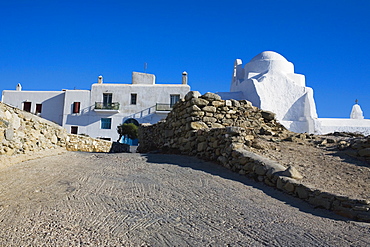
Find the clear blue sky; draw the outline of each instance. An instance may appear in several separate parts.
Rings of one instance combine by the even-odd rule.
[[[366,118],[370,117],[370,0],[266,0],[204,1],[200,0],[174,1],[72,0],[0,0],[0,36],[0,90],[13,89],[19,81],[25,90],[89,89],[92,82],[96,82],[99,75],[104,75],[104,82],[131,82],[131,71],[144,72],[144,62],[148,64],[147,72],[156,74],[157,83],[181,83],[181,72],[188,71],[190,88],[202,92],[228,91],[235,58],[241,58],[244,64],[262,51],[271,50],[280,53],[295,65],[295,72],[306,75],[306,85],[313,88],[319,117],[348,117],[355,99],[358,99]]]

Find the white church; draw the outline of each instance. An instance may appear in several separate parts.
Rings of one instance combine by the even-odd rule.
[[[91,84],[91,90],[73,90],[51,91],[24,91],[19,83],[15,90],[4,90],[2,93],[2,102],[18,108],[38,115],[48,120],[55,122],[74,134],[85,134],[95,138],[99,138],[112,141],[116,141],[119,136],[115,127],[122,123],[133,123],[137,124],[146,123],[155,123],[165,118],[175,103],[186,95],[190,90],[187,80],[187,73],[183,71],[181,83],[175,84],[157,84],[155,75],[146,73],[132,72],[132,84],[112,83],[103,83],[103,76],[99,76],[97,83]],[[133,144],[130,139],[128,144]]]
[[[304,75],[294,73],[294,65],[278,53],[271,51],[266,51],[259,54],[243,67],[242,60],[237,59],[234,64],[230,92],[225,92],[217,93],[224,99],[235,99],[240,100],[245,99],[252,102],[254,106],[276,113],[276,119],[288,129],[295,132],[304,133],[324,134],[336,132],[346,132],[361,133],[365,135],[370,135],[370,120],[363,117],[363,113],[360,106],[356,103],[353,107],[349,118],[319,118],[317,114],[312,88],[306,87]]]

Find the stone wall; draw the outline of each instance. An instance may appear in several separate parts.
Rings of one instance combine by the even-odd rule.
[[[279,140],[292,138],[295,133],[290,132],[277,122],[273,113],[253,107],[249,101],[223,100],[217,95],[210,93],[201,96],[198,92],[189,92],[183,100],[174,105],[172,112],[167,116],[166,120],[153,125],[141,125],[139,129],[139,152],[145,152],[156,151],[178,153],[195,156],[207,160],[214,161],[240,174],[250,176],[269,185],[307,201],[316,206],[332,210],[337,213],[353,219],[370,222],[370,202],[363,200],[358,200],[328,193],[311,187],[300,182],[302,176],[292,167],[285,167],[280,164],[248,151],[248,147],[258,145],[258,135],[268,135]]]
[[[42,156],[42,154],[55,154],[55,151],[62,152],[66,150],[71,151],[104,152],[109,152],[112,145],[110,141],[101,140],[79,135],[74,135],[68,134],[64,128],[54,123],[27,112],[23,111],[0,102],[0,165],[7,165]]]

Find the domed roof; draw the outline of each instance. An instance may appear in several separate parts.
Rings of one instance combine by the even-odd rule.
[[[265,51],[255,56],[251,61],[251,62],[261,60],[276,60],[287,61],[283,56],[278,53],[271,51]]]

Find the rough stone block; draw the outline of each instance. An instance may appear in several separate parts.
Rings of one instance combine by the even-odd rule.
[[[202,151],[206,150],[207,146],[208,146],[207,143],[208,142],[202,142],[197,145],[197,150],[198,152],[202,152]]]
[[[205,100],[206,99],[196,98],[192,98],[190,101],[190,102],[192,105],[196,105],[201,107],[206,106],[209,104],[209,101]]]
[[[194,130],[203,129],[208,128],[208,125],[203,122],[199,121],[197,122],[191,122],[190,124],[190,128]]]
[[[201,94],[197,91],[192,91],[188,92],[185,96],[185,100],[187,101],[193,98],[197,98],[201,96]]]
[[[320,197],[316,196],[318,197],[311,197],[308,199],[309,203],[316,206],[325,208],[326,209],[330,209],[331,207],[331,201],[329,199]]]
[[[265,165],[261,164],[257,164],[259,163],[255,164],[254,172],[258,175],[262,175],[261,176],[266,174],[267,172],[267,167]]]
[[[225,128],[225,126],[221,124],[217,123],[211,123],[211,128]]]
[[[284,190],[288,192],[292,192],[296,189],[295,188],[294,184],[293,184],[288,181],[283,187]]]
[[[200,97],[210,101],[217,101],[221,100],[221,96],[220,96],[217,94],[208,92],[206,93]]]
[[[296,179],[300,179],[299,180],[303,178],[303,176],[298,172],[294,166],[289,166],[285,171],[281,173],[281,175],[289,177]]]
[[[225,106],[225,101],[214,101],[213,100],[212,105],[216,107],[221,107]]]
[[[206,106],[202,108],[203,111],[208,112],[215,113],[216,111],[216,107],[214,106]]]
[[[14,131],[11,125],[10,127],[5,130],[5,139],[8,141],[12,141],[14,137]]]
[[[217,119],[213,117],[203,117],[203,122],[208,122],[213,123],[217,122]]]
[[[307,199],[309,197],[309,193],[305,187],[301,186],[297,186],[295,189],[295,192],[298,197],[302,199]]]

